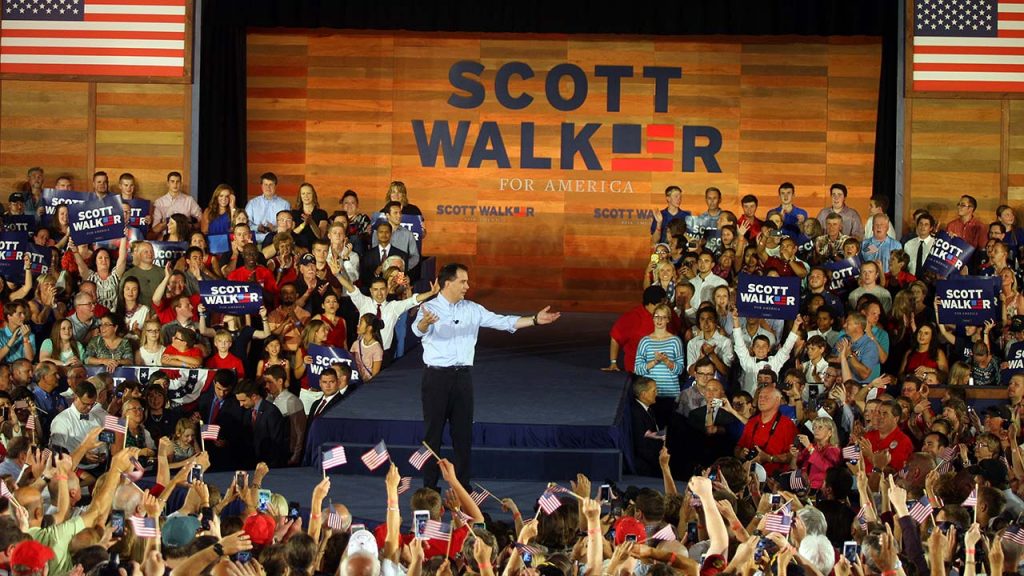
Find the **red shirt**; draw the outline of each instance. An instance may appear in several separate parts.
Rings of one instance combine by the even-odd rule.
[[[635,357],[640,340],[654,331],[653,315],[641,304],[620,316],[613,326],[610,333],[611,337],[617,341],[624,352],[623,370],[631,372],[635,364]],[[678,333],[679,321],[673,321],[666,329],[673,334]]]
[[[950,222],[946,227],[946,231],[964,239],[969,242],[979,250],[983,250],[987,244],[988,228],[975,217],[973,216],[968,222],[964,223],[958,218]]]
[[[332,323],[325,315],[321,314],[315,318],[322,321],[331,329],[323,345],[344,349],[348,350],[347,339],[347,329],[345,321],[341,316],[337,316],[337,323]]]
[[[767,259],[762,268],[766,271],[774,270],[778,273],[780,277],[789,277],[796,276],[796,274],[789,263],[777,257],[772,256]]]
[[[871,445],[873,452],[878,453],[884,451],[888,451],[890,455],[890,462],[889,466],[896,470],[901,470],[914,450],[913,444],[909,437],[897,427],[890,434],[883,438],[878,430],[871,430],[864,435]],[[873,468],[872,462],[866,460],[866,472],[870,473]]]
[[[265,294],[271,303],[276,302],[279,288],[274,275],[267,267],[258,264],[254,270],[249,270],[244,267],[237,268],[227,276],[227,280],[256,283],[261,285]],[[271,307],[269,304],[264,306],[269,310]]]
[[[745,223],[749,223],[749,230],[747,236],[747,240],[754,240],[759,235],[762,225],[762,221],[757,218],[747,218],[745,214],[742,214],[737,221],[737,227],[738,227]]]
[[[221,358],[217,352],[214,352],[213,356],[206,361],[205,368],[215,369],[219,369],[223,368],[228,369],[234,369],[238,377],[241,378],[245,376],[245,373],[243,365],[240,359],[232,354],[229,353],[226,358]]]
[[[774,456],[787,455],[796,436],[797,430],[796,426],[791,419],[778,412],[775,418],[763,423],[761,416],[755,416],[747,422],[738,444],[739,447],[751,449],[755,446],[760,447],[762,451]],[[769,477],[780,471],[786,465],[782,463],[765,463],[761,464]]]
[[[167,346],[163,354],[163,357],[172,356],[196,358],[202,360],[203,356],[203,351],[197,347],[193,347],[189,348],[184,351],[180,351],[176,348],[172,346]]]
[[[161,324],[170,324],[175,322],[177,317],[172,303],[176,298],[171,298],[165,297],[160,303],[155,306],[155,312]],[[193,307],[193,311],[192,322],[198,322],[198,306],[201,300],[200,296],[197,294],[188,297]]]
[[[453,531],[451,537],[451,544],[450,548],[446,541],[434,539],[430,539],[423,541],[423,548],[424,558],[427,559],[437,556],[444,556],[446,551],[449,550],[449,558],[454,560],[457,553],[461,552],[463,543],[469,532],[469,527],[465,525]],[[383,549],[387,528],[386,523],[382,523],[375,528],[374,533],[379,549]],[[414,534],[410,533],[400,534],[400,546],[406,545],[414,538]]]

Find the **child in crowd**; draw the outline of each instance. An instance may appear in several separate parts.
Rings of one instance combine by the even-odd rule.
[[[368,313],[361,317],[357,326],[358,339],[351,345],[350,350],[362,381],[367,382],[376,376],[381,368],[383,357],[383,349],[381,344],[380,329],[383,323],[374,314]]]
[[[281,340],[276,336],[271,336],[266,339],[263,357],[257,365],[256,378],[262,378],[264,373],[269,367],[277,365],[282,366],[290,374],[290,361],[282,354],[283,350]]]
[[[233,341],[232,334],[225,330],[218,330],[214,337],[214,342],[215,352],[206,362],[206,367],[212,369],[218,369],[223,368],[236,370],[235,371],[239,378],[245,378],[245,372],[242,360],[230,352]]]
[[[971,360],[971,377],[973,378],[975,386],[993,386],[1000,383],[1000,373],[998,363],[984,342],[976,342],[973,347],[973,357]]]

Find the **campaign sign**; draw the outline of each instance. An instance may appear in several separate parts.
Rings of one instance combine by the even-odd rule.
[[[26,240],[23,246],[22,252],[28,254],[30,259],[31,272],[33,276],[37,276],[48,274],[51,270],[53,263],[54,257],[52,248],[46,247],[41,247],[28,240]],[[23,266],[20,270],[24,271]]]
[[[139,230],[141,236],[145,236],[149,230],[149,222],[144,220],[151,214],[151,205],[150,201],[142,199],[132,199],[123,202],[129,204],[128,225]]]
[[[124,237],[125,225],[124,211],[119,196],[109,194],[104,198],[70,206],[69,223],[71,239],[78,245],[84,245],[107,240]]]
[[[958,237],[953,237],[944,231],[939,233],[924,263],[924,272],[931,272],[942,278],[946,278],[950,274],[963,268],[973,253],[974,247],[965,239]]]
[[[952,279],[936,281],[936,294],[939,322],[943,324],[971,325],[980,326],[989,320],[1001,320],[1001,313],[999,296],[1002,280],[998,277],[964,277],[956,276]]]
[[[233,281],[199,281],[199,286],[201,301],[208,310],[230,314],[254,314],[259,312],[260,307],[264,305],[264,301],[262,287],[258,284]]]
[[[35,232],[37,228],[37,223],[35,217],[31,215],[12,215],[8,214],[3,216],[3,227],[6,232],[22,232],[30,234]]]
[[[351,381],[355,382],[359,380],[358,372],[350,353],[343,349],[328,346],[310,345],[307,353],[312,359],[312,363],[307,366],[307,381],[310,387],[315,390],[320,390],[319,378],[325,367],[329,367],[337,363],[347,364],[352,368]]]
[[[150,243],[153,247],[154,251],[154,266],[162,268],[169,262],[173,264],[179,259],[183,257],[188,248],[188,243],[184,242],[151,241]]]
[[[21,232],[2,232],[0,236],[0,276],[13,282],[20,283],[24,281],[24,247],[30,242],[27,233]]]
[[[58,190],[50,188],[43,189],[43,223],[48,225],[55,218],[56,210],[59,205],[72,205],[84,203],[96,198],[92,193],[66,190]]]
[[[739,315],[746,318],[793,319],[799,314],[800,304],[800,277],[774,277],[741,273],[738,278],[737,291],[737,306]]]
[[[226,234],[212,234],[208,236],[208,253],[217,255],[231,252],[229,236]]]
[[[859,256],[854,256],[849,258],[835,262],[830,262],[824,265],[829,274],[829,278],[827,288],[828,291],[845,294],[855,289],[859,277],[861,261]]]
[[[723,249],[721,234],[721,230],[717,228],[705,230],[703,236],[705,244],[704,247],[718,256]]]
[[[421,216],[404,214],[403,213],[400,225],[405,228],[411,231],[416,241],[421,253],[422,253],[422,244],[425,237],[425,232],[423,226],[423,220]],[[373,227],[375,230],[378,225],[386,220],[386,216],[381,212],[376,212],[373,216]]]
[[[1008,384],[1013,375],[1024,372],[1024,342],[1017,342],[1010,347],[1009,352],[1000,368],[1001,382],[1004,386]]]

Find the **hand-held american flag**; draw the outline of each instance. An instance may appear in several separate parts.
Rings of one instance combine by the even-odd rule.
[[[328,515],[327,522],[328,529],[340,531],[343,530],[343,520],[341,516],[332,510]]]
[[[213,424],[202,426],[201,431],[201,435],[202,439],[207,440],[215,441],[218,439],[220,431],[220,426]]]
[[[967,507],[977,507],[977,488],[974,488],[970,494],[967,498],[962,504],[962,506]]]
[[[382,439],[380,442],[360,457],[362,461],[368,469],[372,471],[391,459],[385,443]]]
[[[675,541],[677,537],[670,523],[665,525],[665,526],[650,536],[649,539],[652,540]]]
[[[792,525],[792,517],[783,513],[771,513],[766,516],[765,527],[765,531],[779,533],[785,536],[788,536]]]
[[[795,491],[804,490],[806,487],[803,481],[802,475],[800,470],[794,470],[790,476],[789,485],[791,490]]]
[[[433,454],[429,447],[423,446],[410,456],[409,461],[417,470],[421,470],[425,464]]]
[[[1005,539],[1020,545],[1024,546],[1024,529],[1020,526],[1012,525],[1005,531],[1004,536]]]
[[[347,459],[344,447],[342,446],[336,446],[322,454],[322,468],[325,474],[327,470],[347,463]]]
[[[112,415],[107,415],[104,419],[103,429],[123,434],[127,433],[127,423],[125,419]]]
[[[182,78],[186,76],[187,0],[0,0],[3,16],[0,26],[0,73],[117,76],[157,76]]]
[[[140,538],[156,538],[158,535],[156,519],[151,517],[143,517],[133,516],[129,519],[135,535]]]
[[[411,477],[402,477],[398,485],[397,490],[397,494],[399,495],[403,494],[408,491],[411,487]]]
[[[909,509],[909,514],[918,524],[922,524],[932,513],[932,506],[927,496],[923,496],[919,501],[915,502],[913,506]]]
[[[445,541],[449,541],[451,533],[451,524],[431,519],[426,522],[423,534],[427,539],[431,539]]]
[[[491,493],[487,490],[483,488],[478,486],[478,488],[471,493],[470,497],[477,506],[482,506],[485,501],[490,497],[493,497]]]
[[[1024,71],[1021,66],[1021,60],[1024,55],[1024,0],[914,0],[913,33],[912,86],[915,91],[1021,92],[1024,88]]]
[[[849,460],[858,460],[860,457],[860,450],[859,446],[851,445],[852,446],[847,446],[842,449],[842,458]]]
[[[539,498],[538,503],[539,507],[548,515],[554,513],[562,504],[560,500],[556,495],[549,491],[545,491],[543,495]]]

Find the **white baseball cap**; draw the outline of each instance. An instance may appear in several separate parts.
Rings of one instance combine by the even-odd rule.
[[[375,559],[378,557],[378,548],[376,540],[372,532],[365,530],[360,530],[351,534],[346,551],[348,557],[353,557],[359,555],[363,555]]]

